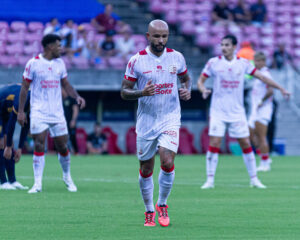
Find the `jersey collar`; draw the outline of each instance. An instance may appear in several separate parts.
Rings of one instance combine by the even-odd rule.
[[[164,50],[163,54],[159,57],[155,55],[150,51],[150,47],[148,45],[146,48],[146,53],[147,51],[148,55],[155,59],[155,60],[160,62],[165,56],[166,54],[166,47]]]

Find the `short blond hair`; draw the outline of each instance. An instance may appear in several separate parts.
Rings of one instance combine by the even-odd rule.
[[[266,56],[263,52],[259,51],[260,52],[256,52],[254,56],[254,59],[257,60],[262,60],[266,61]]]

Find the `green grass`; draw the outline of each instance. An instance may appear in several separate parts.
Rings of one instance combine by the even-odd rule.
[[[167,228],[163,228],[158,225],[152,229],[143,227],[144,215],[144,208],[138,187],[138,162],[135,156],[82,156],[72,157],[72,172],[73,178],[79,189],[78,193],[68,193],[61,179],[61,171],[57,158],[53,156],[47,156],[43,184],[43,193],[31,195],[24,191],[6,191],[0,190],[0,240],[17,239],[52,239],[137,239],[141,240],[154,239],[282,239],[300,239],[300,159],[296,157],[274,157],[271,172],[259,174],[260,180],[269,187],[265,190],[249,188],[249,180],[241,157],[221,156],[216,177],[216,187],[212,190],[201,190],[200,186],[205,181],[205,163],[204,156],[177,156],[175,165],[176,172],[175,183],[168,202],[171,225]],[[21,161],[17,166],[17,175],[20,182],[31,187],[33,183],[32,163],[31,156],[23,156]],[[154,194],[156,202],[158,190],[157,180],[159,165],[157,160],[154,176],[155,184]]]

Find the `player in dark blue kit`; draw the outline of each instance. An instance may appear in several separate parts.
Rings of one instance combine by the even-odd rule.
[[[28,187],[24,187],[23,185],[16,181],[15,170],[15,162],[18,162],[20,160],[22,148],[28,132],[29,128],[29,118],[27,118],[27,124],[22,128],[20,136],[19,144],[18,148],[16,152],[13,151],[13,134],[15,129],[15,125],[17,120],[17,114],[19,94],[22,85],[13,84],[4,87],[0,89],[0,183],[1,181],[0,189],[8,190],[23,189],[28,189]],[[29,93],[26,102],[25,106],[29,111]],[[6,172],[8,178],[6,178]]]

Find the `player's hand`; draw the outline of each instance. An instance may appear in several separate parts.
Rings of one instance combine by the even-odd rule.
[[[155,86],[156,85],[152,84],[152,80],[149,80],[146,85],[142,91],[142,95],[145,96],[151,96],[155,95]]]
[[[191,93],[188,89],[184,88],[180,88],[179,90],[180,96],[181,99],[185,101],[189,101],[187,100],[191,99]]]
[[[78,104],[81,110],[82,109],[84,108],[86,104],[84,98],[83,98],[79,96],[76,98],[77,105]]]
[[[22,127],[23,127],[26,122],[27,122],[25,113],[23,112],[18,112],[17,119],[17,120]]]
[[[205,89],[207,88],[203,89],[202,92],[201,90],[203,99],[207,99],[207,97],[211,94],[211,90],[209,89]]]
[[[15,163],[18,163],[20,160],[22,153],[22,149],[19,148],[16,152],[15,150],[14,159]]]
[[[282,89],[280,90],[282,95],[288,100],[291,94],[291,93],[285,90],[286,89]]]
[[[3,156],[5,157],[3,158],[10,160],[12,155],[12,147],[8,147],[6,146],[4,150]]]

